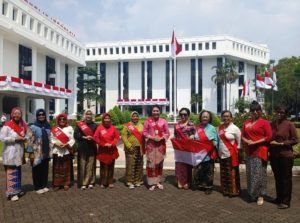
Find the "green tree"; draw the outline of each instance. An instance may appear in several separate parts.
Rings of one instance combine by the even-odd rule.
[[[124,124],[125,123],[125,119],[123,114],[119,108],[118,106],[114,106],[113,110],[117,116],[118,120],[119,120],[119,124]]]
[[[215,74],[211,77],[211,80],[217,85],[219,85],[220,84],[224,90],[225,105],[225,109],[227,109],[228,108],[227,103],[227,86],[228,82],[230,85],[229,94],[229,98],[231,98],[231,84],[235,82],[236,81],[238,77],[238,73],[236,71],[236,64],[234,61],[226,60],[224,64],[218,66],[214,66],[211,68],[215,70]],[[230,103],[229,106],[231,106]]]
[[[96,69],[91,67],[82,67],[78,69],[77,88],[78,86],[79,90],[77,99],[82,105],[84,100],[87,100],[87,107],[90,108],[91,106],[91,102],[94,101],[97,103],[102,103],[103,105],[104,100],[103,95],[101,92],[105,90],[105,84],[103,77],[99,76],[97,73]]]
[[[191,95],[191,99],[190,104],[193,105],[197,106],[197,103],[199,108],[200,108],[199,110],[203,109],[202,108],[202,101],[203,103],[202,99],[202,95],[198,93],[199,94],[194,93]]]
[[[245,98],[238,98],[240,99],[236,100],[235,104],[235,108],[239,110],[238,111],[241,113],[244,113],[246,108],[249,108],[250,103],[249,101],[244,99]]]

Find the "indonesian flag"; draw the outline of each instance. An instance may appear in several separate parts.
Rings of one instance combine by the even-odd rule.
[[[278,91],[277,82],[276,71],[276,67],[274,66],[272,70],[273,72],[273,90]]]
[[[171,49],[172,57],[175,58],[182,50],[182,49],[175,36],[175,34],[173,30],[171,44]]]
[[[269,72],[267,71],[266,70],[264,74],[265,76],[265,84],[271,87],[273,87],[274,83],[273,84],[273,79],[271,77]]]
[[[248,95],[250,97],[251,90],[250,85],[250,79],[248,79],[247,87],[246,90],[247,88],[246,95]]]
[[[265,84],[265,82],[264,77],[263,79],[260,75],[256,74],[256,87],[259,88],[271,89],[271,86]]]
[[[241,97],[245,97],[246,95],[247,90],[247,86],[246,81],[244,81],[243,86]]]

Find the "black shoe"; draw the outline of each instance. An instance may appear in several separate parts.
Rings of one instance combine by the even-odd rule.
[[[274,204],[280,204],[281,203],[279,199],[277,198],[274,199],[270,201],[270,202]]]
[[[278,209],[285,209],[289,208],[289,205],[288,205],[281,203],[278,205]]]

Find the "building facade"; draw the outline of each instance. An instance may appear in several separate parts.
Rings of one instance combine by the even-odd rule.
[[[0,103],[0,114],[6,114],[8,117],[11,108],[18,106],[22,108],[24,113],[23,116],[28,122],[32,122],[35,117],[35,110],[40,107],[45,108],[47,112],[55,115],[65,110],[71,117],[75,117],[77,110],[77,67],[85,65],[85,49],[83,44],[78,41],[73,33],[60,22],[39,9],[39,8],[26,0],[0,0]]]
[[[270,53],[267,45],[255,43],[231,36],[223,35],[205,36],[185,38],[177,38],[182,47],[182,51],[176,58],[176,64],[171,55],[171,50],[170,39],[139,40],[129,41],[107,42],[87,43],[85,53],[87,66],[95,67],[100,75],[105,78],[105,102],[103,105],[95,104],[91,107],[97,112],[107,111],[117,105],[138,111],[144,114],[149,113],[150,106],[154,104],[158,104],[162,106],[164,112],[173,113],[184,107],[190,108],[194,112],[198,113],[202,109],[207,109],[219,114],[225,107],[225,99],[222,86],[218,86],[213,82],[212,77],[215,73],[214,67],[224,63],[227,59],[233,61],[237,64],[238,79],[227,88],[227,107],[234,112],[234,102],[239,99],[242,92],[243,83],[250,81],[251,94],[248,97],[249,100],[256,99],[255,91],[255,87],[253,83],[258,65],[265,64],[269,62]],[[177,105],[175,105],[174,94],[176,90],[177,96]],[[199,99],[194,104],[192,98],[196,95]],[[177,81],[176,87],[174,84],[175,76]]]

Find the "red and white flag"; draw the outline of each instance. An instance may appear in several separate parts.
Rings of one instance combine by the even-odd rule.
[[[250,78],[247,83],[247,81],[244,81],[243,88],[242,92],[241,97],[249,96],[250,98]]]
[[[250,85],[250,79],[248,79],[247,88],[246,87],[247,90],[246,95],[248,95],[250,97],[251,90]]]
[[[276,71],[276,67],[274,66],[272,70],[273,72],[273,90],[278,91],[277,82]]]
[[[181,46],[178,42],[175,36],[175,34],[173,30],[171,44],[171,49],[172,57],[174,58],[182,51],[182,47]]]
[[[271,86],[265,84],[265,82],[264,77],[263,79],[260,75],[256,74],[256,87],[259,88],[271,89]]]
[[[269,88],[272,88],[274,84],[273,81],[273,79],[271,77],[269,72],[267,71],[266,70],[264,74],[265,76],[265,84],[269,86],[271,87]]]

